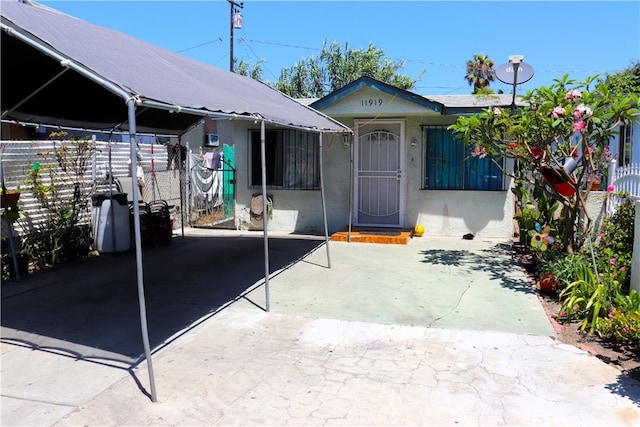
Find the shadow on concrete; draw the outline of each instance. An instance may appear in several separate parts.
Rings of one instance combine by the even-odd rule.
[[[107,254],[23,278],[19,281],[3,285],[1,322],[3,342],[27,347],[127,369],[141,360],[144,352],[141,335],[135,252],[131,251],[121,254]],[[240,297],[249,288],[259,286],[264,282],[264,243],[261,237],[175,237],[170,245],[143,248],[143,272],[150,344],[152,348],[161,346],[202,317],[211,315],[231,301]],[[274,272],[289,265],[324,243],[320,240],[289,238],[269,238],[270,272]],[[253,301],[254,305],[263,306],[263,301]]]
[[[606,388],[610,390],[620,396],[625,397],[629,399],[637,405],[640,405],[640,382],[633,379],[627,375],[620,375],[616,383],[606,385]]]
[[[426,250],[419,252],[424,256],[423,263],[438,265],[439,264],[454,267],[462,267],[470,270],[488,273],[491,280],[499,280],[502,287],[515,291],[529,294],[534,292],[529,282],[520,277],[514,278],[509,276],[516,267],[513,258],[512,249],[509,245],[503,244],[497,244],[488,249],[482,249],[477,251],[467,250],[446,250],[438,249]]]

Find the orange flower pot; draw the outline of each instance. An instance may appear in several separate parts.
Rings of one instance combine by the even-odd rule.
[[[559,282],[558,278],[555,274],[551,273],[546,273],[540,277],[539,282],[539,286],[541,291],[545,293],[552,294],[557,292],[559,286]]]

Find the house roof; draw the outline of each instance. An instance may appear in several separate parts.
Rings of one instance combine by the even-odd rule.
[[[493,94],[485,96],[471,95],[419,95],[393,86],[369,77],[362,77],[322,98],[309,98],[299,99],[298,102],[320,110],[363,88],[371,88],[405,100],[445,115],[455,115],[474,114],[488,107],[497,106],[506,108],[511,105],[513,96],[509,94]],[[516,95],[516,106],[526,105]]]
[[[416,94],[377,80],[370,77],[364,76],[321,98],[309,104],[312,108],[320,109],[324,108],[349,95],[365,87],[372,88],[396,97],[422,106],[441,113],[443,107],[440,103],[435,102]]]
[[[479,112],[480,110],[495,106],[506,108],[510,107],[513,99],[513,94],[492,94],[487,96],[471,95],[425,95],[424,97],[443,106],[443,114],[453,115],[474,114]],[[516,96],[515,102],[517,107],[527,105],[521,101],[520,97]]]
[[[128,129],[127,99],[136,101],[136,123],[138,131],[180,134],[195,124],[204,116],[260,120],[277,125],[327,132],[350,132],[348,128],[335,120],[296,101],[258,81],[202,63],[110,29],[91,24],[34,2],[2,1],[1,14],[1,54],[2,120],[96,129]]]

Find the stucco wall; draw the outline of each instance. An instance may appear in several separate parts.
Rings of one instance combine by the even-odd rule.
[[[512,238],[513,197],[511,191],[442,191],[422,189],[422,160],[421,121],[409,118],[406,122],[404,151],[405,157],[405,213],[402,226],[409,229],[419,223],[424,225],[426,236],[447,236],[460,237],[469,232],[480,238]],[[342,137],[337,135],[323,135],[323,168],[329,233],[344,230],[349,225],[350,171],[350,147],[344,145]],[[323,226],[321,194],[319,190],[293,190],[267,189],[273,200],[273,209],[268,229],[276,231],[322,234],[324,230]],[[261,188],[251,188],[248,184],[248,166],[247,137],[249,129],[258,129],[259,125],[249,122],[235,121],[234,137],[236,151],[237,191],[236,215],[243,227],[250,227],[249,208],[252,196],[261,193]],[[347,126],[353,126],[353,119],[342,119]]]
[[[273,209],[268,224],[269,230],[288,232],[297,232],[313,234],[324,234],[321,192],[317,190],[306,190],[274,189],[268,188],[267,192],[273,199]],[[345,228],[348,224],[349,201],[349,149],[344,147],[342,137],[337,135],[323,135],[323,166],[328,227],[331,232]],[[262,193],[262,188],[249,186],[249,175],[248,132],[252,129],[259,129],[259,125],[249,122],[236,121],[234,132],[237,178],[236,216],[243,228],[251,228],[250,211],[250,204],[253,196]]]

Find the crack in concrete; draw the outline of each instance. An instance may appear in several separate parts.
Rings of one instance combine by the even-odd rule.
[[[452,307],[449,312],[446,313],[441,316],[437,317],[426,326],[430,328],[433,327],[435,323],[441,320],[442,320],[453,313],[454,313],[461,303],[462,300],[465,295],[469,290],[472,287],[469,283],[463,291],[458,298],[456,302]]]

